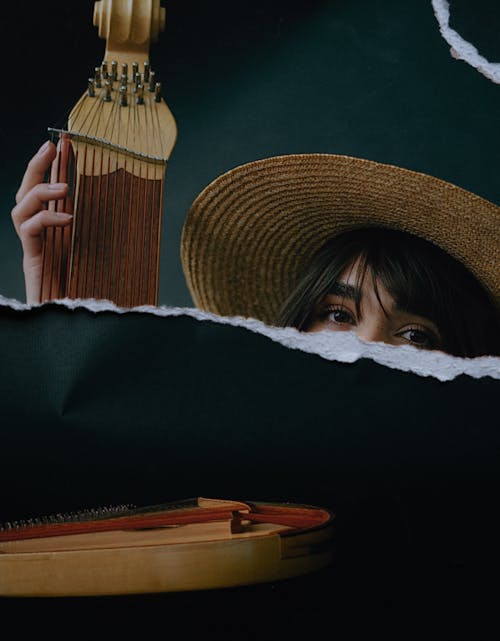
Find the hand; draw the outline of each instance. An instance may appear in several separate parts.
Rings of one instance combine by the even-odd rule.
[[[61,199],[67,195],[68,187],[67,183],[57,183],[49,184],[43,182],[45,174],[49,169],[57,154],[56,146],[48,140],[29,162],[20,187],[16,195],[16,204],[11,213],[14,225],[21,242],[23,251],[23,269],[25,278],[26,298],[28,304],[35,304],[40,302],[40,296],[43,260],[43,233],[45,228],[52,226],[64,227],[70,224],[73,218],[71,214],[47,210],[47,201]]]

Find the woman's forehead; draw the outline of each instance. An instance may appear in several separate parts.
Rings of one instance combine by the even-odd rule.
[[[354,297],[359,299],[369,291],[382,289],[387,291],[386,287],[371,265],[364,256],[356,256],[350,263],[340,274],[333,285],[336,290],[345,292],[346,296]]]
[[[372,305],[380,306],[385,314],[408,311],[400,305],[397,299],[387,288],[383,281],[374,271],[371,265],[361,257],[356,257],[351,263],[339,276],[330,288],[328,294],[351,300],[357,304],[360,314],[368,301]]]

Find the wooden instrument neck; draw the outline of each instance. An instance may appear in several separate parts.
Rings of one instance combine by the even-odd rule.
[[[130,2],[126,0],[99,0],[95,2],[94,9],[93,23],[98,29],[99,36],[107,41],[104,59],[109,61],[114,60],[121,64],[132,65],[133,61],[141,65],[149,60],[149,52],[150,44],[157,41],[160,31],[164,31],[165,23],[165,8],[160,7],[160,0],[144,0],[140,2]]]

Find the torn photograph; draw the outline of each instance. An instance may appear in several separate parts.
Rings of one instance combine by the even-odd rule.
[[[405,631],[431,620],[463,626],[469,614],[485,623],[495,612],[499,551],[500,430],[497,400],[500,393],[500,5],[494,0],[313,0],[194,3],[187,0],[48,0],[28,6],[9,4],[3,24],[2,53],[12,79],[4,89],[0,133],[5,151],[1,183],[0,286],[1,396],[0,605],[14,617],[85,614],[86,619],[127,615],[156,624],[166,617],[182,619],[185,633],[216,639],[261,635],[265,638],[327,638],[334,626]]]

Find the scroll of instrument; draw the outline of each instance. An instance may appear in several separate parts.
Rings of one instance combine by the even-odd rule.
[[[65,228],[47,228],[43,245],[43,266],[40,302],[64,298],[109,300],[122,307],[158,304],[161,223],[166,165],[177,138],[176,123],[162,96],[162,86],[149,62],[149,49],[165,26],[165,9],[159,6],[160,0],[98,0],[94,6],[94,22],[100,36],[107,40],[103,63],[93,69],[86,91],[71,111],[66,129],[48,129],[57,138],[58,153],[51,170],[50,182],[68,182],[70,190],[66,199],[49,202],[49,208],[73,214],[72,226]]]
[[[325,568],[333,560],[333,514],[327,509],[307,505],[283,504],[198,498],[175,504],[169,503],[143,508],[120,506],[52,516],[5,524],[0,527],[0,596],[19,597],[76,596],[94,596],[215,589],[270,582],[305,575]]]

